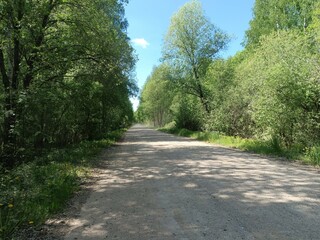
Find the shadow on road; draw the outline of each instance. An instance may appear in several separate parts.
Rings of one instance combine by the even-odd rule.
[[[271,160],[235,150],[218,147],[185,138],[179,138],[137,125],[128,132],[124,142],[103,157],[108,164],[93,189],[93,193],[83,207],[79,218],[69,221],[70,232],[65,239],[255,239],[320,239],[320,182],[319,173],[314,170],[301,169],[289,164]]]

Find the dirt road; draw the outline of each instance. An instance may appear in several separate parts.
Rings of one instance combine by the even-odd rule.
[[[105,165],[91,195],[83,206],[78,218],[68,220],[69,232],[64,239],[110,239],[139,240],[190,239],[194,240],[211,239],[320,239],[320,173],[315,169],[268,159],[239,151],[216,146],[185,138],[181,138],[162,133],[138,125],[129,130],[124,141],[103,156]]]

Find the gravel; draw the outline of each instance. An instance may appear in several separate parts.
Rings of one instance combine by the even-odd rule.
[[[44,236],[37,239],[126,239],[130,240],[159,239],[195,239],[320,239],[320,177],[319,170],[315,168],[276,160],[232,149],[158,132],[140,125],[136,125],[128,131],[124,140],[110,150],[101,155],[101,164],[90,183],[86,184],[85,190],[78,194],[65,213],[47,222]]]

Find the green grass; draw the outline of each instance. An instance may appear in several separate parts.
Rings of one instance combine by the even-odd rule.
[[[320,146],[316,146],[308,148],[304,148],[301,146],[293,146],[289,149],[282,147],[280,143],[276,139],[272,139],[268,141],[263,141],[255,139],[246,139],[238,137],[228,136],[222,134],[217,132],[207,132],[191,131],[186,129],[166,128],[162,128],[158,130],[168,133],[174,134],[180,136],[188,137],[199,140],[222,145],[242,150],[265,155],[283,157],[289,160],[298,160],[303,163],[313,165],[320,165]]]
[[[304,156],[305,161],[309,162],[316,165],[320,165],[320,145],[316,146],[314,146],[307,148],[306,148],[305,154],[305,158]]]
[[[63,209],[67,201],[79,188],[81,181],[90,175],[90,168],[94,166],[98,161],[95,156],[103,149],[111,145],[116,141],[120,139],[125,130],[120,130],[111,133],[103,140],[98,141],[84,142],[66,149],[58,149],[50,151],[45,157],[40,157],[29,163],[23,164],[10,171],[2,171],[0,174],[0,239],[10,239],[10,236],[21,227],[32,226],[36,226],[43,223],[49,216]]]

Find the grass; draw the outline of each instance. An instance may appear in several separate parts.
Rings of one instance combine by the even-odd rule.
[[[21,165],[10,171],[2,171],[0,174],[0,239],[9,239],[13,233],[23,227],[40,225],[51,215],[63,209],[67,201],[79,188],[80,184],[90,173],[90,168],[96,164],[97,160],[95,157],[102,149],[111,145],[116,141],[120,139],[125,130],[111,132],[104,140],[83,142],[70,148],[53,150],[44,157],[37,158],[32,162]]]
[[[318,146],[314,146],[307,148],[306,147],[305,156],[305,160],[315,164],[318,165],[320,165],[320,145],[316,145]]]
[[[179,129],[170,127],[172,128],[162,128],[158,130],[168,133],[174,134],[180,136],[188,137],[202,141],[218,144],[225,146],[231,147],[250,152],[272,156],[283,157],[289,160],[298,160],[303,163],[313,165],[320,165],[320,146],[316,146],[308,148],[304,148],[301,146],[294,146],[289,149],[282,147],[280,143],[276,139],[272,139],[268,141],[263,141],[255,139],[246,139],[238,137],[228,136],[222,134],[217,132],[208,132],[192,131],[185,129]]]

